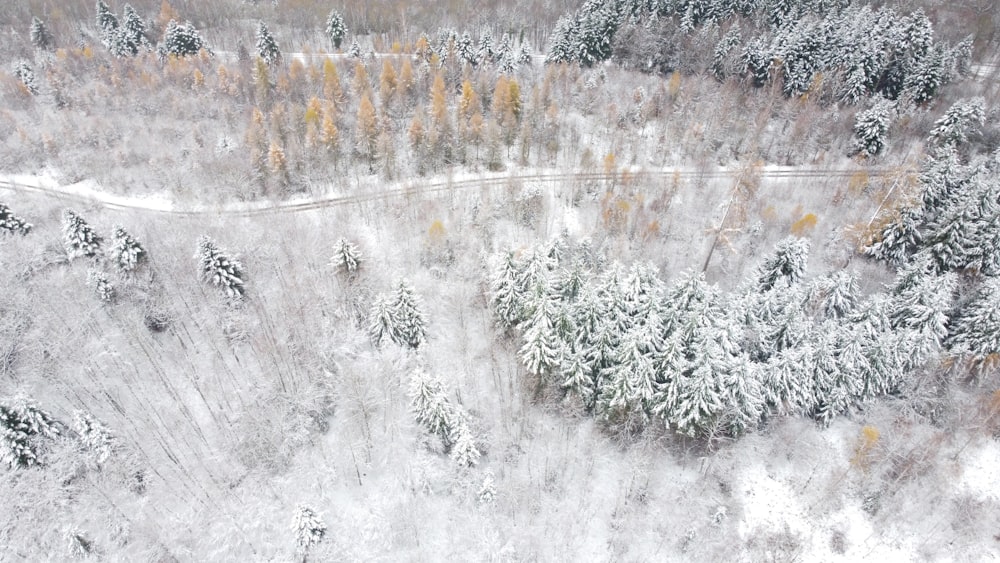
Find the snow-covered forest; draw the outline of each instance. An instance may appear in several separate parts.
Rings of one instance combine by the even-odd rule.
[[[485,560],[740,561],[991,560],[1000,556],[1000,13],[990,0],[524,0],[484,3],[141,0],[81,2],[25,0],[0,12],[0,298],[0,561],[70,560],[193,561]]]

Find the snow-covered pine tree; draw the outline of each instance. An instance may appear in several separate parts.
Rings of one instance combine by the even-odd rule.
[[[258,56],[269,66],[281,62],[281,53],[276,42],[263,21],[259,21],[256,33],[256,48]]]
[[[95,293],[100,300],[107,303],[113,301],[115,294],[115,290],[108,277],[103,271],[92,268],[87,271],[87,284],[92,287]]]
[[[450,457],[459,468],[467,468],[475,466],[481,456],[481,452],[477,448],[473,434],[466,420],[467,415],[459,411],[456,417],[457,422],[451,432],[451,438],[452,446],[450,452]]]
[[[728,434],[735,437],[740,436],[756,428],[763,416],[765,405],[759,366],[751,361],[746,355],[741,355],[735,363],[733,369],[722,379],[722,391],[725,408],[723,416],[726,429]]]
[[[331,261],[334,266],[340,270],[348,274],[355,274],[360,266],[362,257],[360,251],[355,245],[344,238],[340,238],[335,245],[335,253]]]
[[[27,398],[18,396],[10,399],[0,399],[0,462],[10,467],[31,467],[40,463],[41,446],[38,441],[42,438],[53,439],[61,433],[58,424],[49,413],[37,407],[35,403]]]
[[[130,56],[138,54],[141,49],[148,49],[150,45],[146,35],[146,24],[141,17],[130,4],[126,4],[123,8],[123,18],[118,34],[126,46]]]
[[[113,225],[111,244],[108,250],[108,258],[121,274],[127,275],[132,273],[146,261],[147,253],[143,246],[120,225]]]
[[[78,257],[93,257],[98,255],[103,240],[89,224],[73,210],[68,209],[63,212],[63,241],[70,259]]]
[[[771,255],[758,267],[756,277],[758,291],[764,292],[779,287],[789,287],[802,279],[805,271],[809,250],[809,241],[803,238],[789,237],[776,244]]]
[[[245,294],[245,283],[242,265],[217,246],[208,236],[202,235],[198,240],[198,252],[196,257],[199,261],[201,279],[205,282],[219,287],[230,299],[241,299]]]
[[[73,427],[82,446],[98,465],[105,463],[113,454],[117,446],[116,439],[109,429],[101,422],[85,411],[78,410],[73,413],[74,420]]]
[[[909,70],[904,81],[904,90],[910,93],[914,102],[918,104],[925,104],[935,97],[946,80],[949,70],[946,66],[945,53],[941,45],[935,45],[927,54],[912,64],[913,68]]]
[[[356,38],[353,38],[348,50],[347,55],[352,58],[356,59],[360,59],[362,56],[360,45],[358,43]]]
[[[732,26],[723,36],[715,48],[713,55],[713,61],[710,70],[714,77],[721,81],[738,71],[737,67],[738,63],[733,55],[737,50],[742,40],[741,31],[738,23]]]
[[[873,103],[871,108],[857,113],[854,129],[854,153],[867,157],[877,156],[884,151],[887,141],[886,137],[893,112],[893,102],[885,99],[878,98]]]
[[[491,307],[498,326],[505,330],[515,327],[523,321],[524,298],[519,292],[517,281],[519,270],[512,251],[503,251],[492,258],[490,266],[490,282],[489,295]]]
[[[34,95],[38,95],[38,88],[35,79],[35,75],[31,66],[25,61],[17,61],[13,67],[13,74],[21,83],[30,94]]]
[[[893,329],[908,329],[914,332],[914,339],[908,343],[919,346],[908,351],[917,358],[928,358],[944,340],[948,333],[947,326],[958,281],[956,275],[952,273],[937,275],[927,271],[926,267],[917,262],[912,268],[901,272],[900,277],[909,279],[900,279],[897,283],[895,295],[891,302],[888,313]]]
[[[516,62],[515,55],[509,34],[504,34],[501,39],[501,43],[495,54],[495,57],[498,63],[498,71],[503,74],[513,74],[516,69]]]
[[[863,252],[874,259],[888,262],[894,265],[901,265],[920,247],[922,240],[922,234],[920,230],[923,218],[922,208],[918,207],[905,207],[899,211],[899,217],[885,226],[882,230],[877,239],[864,247]]]
[[[533,62],[530,44],[525,39],[520,43],[517,55],[515,60],[517,64],[522,66],[526,65],[530,67]]]
[[[295,535],[297,549],[301,551],[304,555],[308,553],[309,549],[323,540],[327,532],[327,527],[322,518],[322,514],[318,512],[308,505],[301,504],[297,507],[293,517],[291,527]]]
[[[569,17],[564,15],[559,18],[550,36],[548,50],[545,61],[546,64],[565,63],[573,62],[575,58],[573,43],[574,42],[572,21]]]
[[[970,133],[974,133],[984,124],[986,115],[984,98],[978,97],[976,98],[959,100],[952,105],[941,118],[936,121],[928,139],[930,143],[940,146],[962,144],[966,142]]]
[[[494,50],[492,34],[488,27],[484,27],[480,35],[480,39],[476,55],[478,64],[483,65],[494,61],[496,54]]]
[[[119,25],[117,18],[103,0],[98,0],[96,7],[96,18],[97,26],[102,44],[107,48],[111,48],[118,32]]]
[[[175,21],[171,20],[166,27],[162,41],[158,49],[161,58],[165,58],[168,56],[184,57],[198,54],[201,49],[207,48],[201,36],[191,23],[179,24]]]
[[[456,42],[456,54],[463,63],[468,64],[473,67],[478,66],[478,60],[476,47],[471,35],[468,31],[464,31]]]
[[[487,470],[485,473],[484,478],[477,494],[477,499],[480,505],[488,506],[494,504],[496,500],[497,494],[495,483],[495,477],[492,470]]]
[[[857,274],[853,271],[839,271],[821,280],[819,288],[822,294],[822,308],[826,317],[833,319],[846,317],[850,313],[854,311],[858,302],[859,292]]]
[[[556,330],[554,322],[556,304],[552,300],[544,286],[540,286],[531,300],[533,304],[531,316],[519,326],[523,332],[523,344],[519,351],[519,355],[528,373],[544,379],[559,368],[563,354],[562,348],[563,344]]]
[[[426,341],[426,323],[420,300],[411,284],[405,278],[398,281],[391,306],[391,314],[395,323],[391,336],[394,342],[402,346],[408,346],[415,349]]]
[[[6,204],[0,202],[0,235],[15,234],[24,236],[28,234],[34,226],[13,213]]]
[[[417,422],[422,425],[429,433],[439,436],[446,449],[452,446],[453,431],[458,421],[455,409],[447,397],[443,382],[438,377],[429,374],[421,368],[417,368],[411,374],[408,392],[410,400],[411,409]]]
[[[30,41],[35,48],[41,50],[48,50],[52,48],[53,44],[53,39],[47,27],[42,20],[36,17],[33,17],[30,29]]]
[[[392,337],[396,324],[389,297],[384,294],[380,294],[374,301],[369,317],[368,332],[370,339],[375,347],[379,347],[384,341],[393,339]]]
[[[967,358],[975,368],[994,367],[1000,362],[1000,278],[991,278],[982,284],[974,298],[962,307],[951,324],[946,344],[954,354]]]
[[[329,38],[335,50],[339,50],[343,40],[348,31],[343,16],[335,9],[330,12],[326,21],[325,33],[327,38]]]

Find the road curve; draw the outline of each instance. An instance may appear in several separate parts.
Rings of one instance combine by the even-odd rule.
[[[542,183],[604,181],[621,181],[627,176],[633,181],[671,181],[675,180],[736,178],[748,172],[744,169],[700,171],[689,169],[607,173],[599,172],[545,173],[450,180],[436,180],[420,185],[409,185],[361,193],[330,196],[320,196],[306,200],[298,200],[259,205],[233,204],[210,208],[167,208],[143,202],[140,198],[128,199],[110,195],[106,198],[99,194],[85,195],[57,187],[47,187],[0,180],[0,187],[23,193],[32,193],[81,204],[95,205],[110,210],[136,211],[175,216],[216,216],[220,215],[242,217],[294,213],[392,198],[417,196],[487,187],[496,187],[511,183]],[[759,179],[789,179],[850,178],[857,174],[865,174],[869,177],[881,177],[911,173],[906,169],[861,168],[840,170],[800,168],[787,170],[764,169],[752,174]]]

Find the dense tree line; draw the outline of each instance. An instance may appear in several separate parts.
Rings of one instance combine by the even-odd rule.
[[[996,318],[985,305],[997,292],[986,292],[952,324],[957,283],[954,275],[919,266],[902,270],[887,291],[862,297],[854,272],[841,271],[806,280],[805,273],[809,244],[802,238],[782,241],[737,292],[723,293],[696,272],[685,272],[668,284],[661,280],[653,266],[639,263],[627,268],[618,263],[607,265],[587,246],[561,238],[519,253],[503,252],[492,259],[489,277],[491,305],[498,328],[519,335],[523,367],[542,387],[563,388],[590,412],[613,425],[659,424],[689,435],[723,433],[736,436],[754,428],[770,416],[801,413],[825,421],[906,387],[907,376],[936,358],[945,345],[968,343],[979,338],[965,317]]]
[[[793,2],[782,0],[588,0],[576,13],[562,17],[551,35],[547,58],[548,62],[578,62],[588,66],[610,58],[634,68],[665,73],[709,71],[721,80],[734,75],[756,86],[778,81],[787,96],[819,91],[828,101],[855,104],[876,93],[892,100],[904,95],[919,104],[931,100],[944,84],[967,72],[972,50],[972,36],[951,47],[934,39],[933,25],[921,9],[905,15],[890,7],[875,9],[864,3],[849,0]]]

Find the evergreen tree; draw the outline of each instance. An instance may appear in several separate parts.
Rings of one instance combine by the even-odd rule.
[[[917,207],[908,207],[900,210],[898,218],[885,226],[876,240],[864,247],[863,252],[867,255],[877,260],[882,260],[894,265],[902,264],[920,247],[923,238],[920,228],[923,219],[922,210]]]
[[[426,341],[426,324],[419,297],[415,293],[414,289],[406,279],[402,279],[398,282],[391,308],[391,314],[395,324],[391,335],[394,342],[402,346],[408,346],[415,349]]]
[[[494,61],[496,53],[494,52],[492,35],[489,28],[484,28],[481,34],[476,56],[478,64],[486,64]]]
[[[117,18],[103,0],[98,0],[96,7],[96,21],[102,44],[107,48],[111,48],[117,34],[119,25]]]
[[[984,283],[972,300],[962,307],[951,325],[946,343],[953,352],[966,357],[976,366],[995,365],[1000,359],[1000,278],[991,278]]]
[[[947,337],[948,316],[957,286],[957,277],[953,274],[936,275],[927,271],[926,267],[918,262],[909,269],[902,272],[895,288],[895,295],[888,315],[894,329],[911,329],[921,336],[922,345],[920,350],[925,357]]]
[[[113,454],[117,447],[116,439],[109,429],[101,422],[85,411],[77,410],[74,414],[74,422],[73,427],[83,447],[94,459],[98,465],[104,464]]]
[[[269,66],[281,62],[281,54],[278,45],[270,33],[266,25],[263,21],[259,21],[256,34],[256,49],[259,57]]]
[[[63,236],[64,244],[70,259],[78,257],[93,257],[98,255],[103,240],[86,221],[72,210],[67,209],[63,213]]]
[[[126,275],[133,272],[146,261],[147,255],[146,251],[142,245],[134,238],[120,225],[115,225],[113,228],[111,244],[108,250],[109,258],[119,272]]]
[[[826,317],[832,319],[845,317],[856,309],[859,293],[857,274],[852,271],[840,271],[819,280],[816,285],[816,289],[820,296],[822,311]]]
[[[986,116],[985,107],[985,102],[983,98],[974,98],[965,100],[959,100],[948,109],[944,115],[935,122],[929,138],[930,142],[939,146],[964,144],[967,140],[969,133],[974,132],[984,124]]]
[[[33,17],[30,29],[30,41],[35,48],[41,50],[50,50],[53,45],[53,39],[51,35],[43,21],[36,17]]]
[[[515,61],[517,65],[527,65],[530,67],[533,63],[532,55],[530,46],[527,41],[522,41],[519,46],[519,49]]]
[[[490,297],[491,308],[499,326],[505,330],[515,327],[524,320],[523,316],[523,296],[519,291],[517,279],[519,270],[512,251],[505,251],[495,256],[491,264]]]
[[[43,438],[53,439],[61,433],[58,425],[48,413],[38,408],[33,401],[22,397],[17,397],[10,399],[0,399],[0,462],[12,467],[31,467],[40,463],[41,445],[38,441]]]
[[[383,294],[377,297],[373,304],[372,310],[369,316],[370,320],[368,328],[368,332],[374,346],[378,347],[387,339],[393,339],[393,335],[396,324],[389,297]]]
[[[755,364],[745,355],[741,355],[734,367],[722,380],[723,401],[726,406],[724,413],[724,420],[728,433],[733,436],[740,436],[757,427],[763,416],[765,403],[760,376],[759,367]]]
[[[361,59],[362,55],[360,47],[355,37],[351,43],[348,50],[348,56],[355,59]]]
[[[38,90],[33,69],[26,61],[19,61],[13,65],[13,75],[23,84],[25,88],[31,95],[38,95]]]
[[[870,109],[858,112],[854,128],[855,142],[855,152],[866,157],[877,156],[882,153],[886,145],[886,136],[888,132],[892,110],[892,102],[883,99],[875,101]]]
[[[123,11],[123,17],[122,24],[113,37],[113,44],[110,48],[113,54],[118,57],[131,56],[138,54],[140,50],[149,48],[149,42],[146,36],[146,24],[130,4],[125,4]]]
[[[99,299],[103,302],[111,302],[114,298],[115,294],[115,290],[113,286],[105,273],[99,270],[93,268],[88,270],[87,275],[87,284],[92,287]]]
[[[549,45],[547,54],[545,60],[546,64],[557,63],[566,63],[575,61],[573,45],[574,38],[572,36],[572,22],[567,16],[563,16],[558,19],[555,27],[549,38]]]
[[[20,217],[12,213],[8,206],[0,201],[0,235],[12,234],[27,235],[34,226]]]
[[[245,283],[242,265],[217,246],[209,237],[203,235],[198,240],[198,252],[196,256],[199,260],[201,277],[203,281],[219,287],[230,299],[241,299],[245,294]]]
[[[446,449],[452,446],[457,416],[454,408],[447,398],[444,386],[440,378],[428,374],[418,367],[411,375],[409,386],[409,394],[412,411],[418,424],[422,424],[429,433],[439,436]]]
[[[723,80],[733,73],[737,71],[736,66],[737,62],[733,60],[733,56],[742,39],[739,25],[735,23],[726,33],[719,42],[714,51],[711,72],[718,80]]]
[[[349,274],[356,273],[361,263],[361,254],[357,247],[344,238],[340,238],[336,244],[336,250],[332,260],[333,265],[339,269]]]
[[[479,64],[477,53],[477,49],[469,32],[465,30],[459,38],[456,45],[456,52],[461,61],[468,64],[473,67],[475,67]]]
[[[166,27],[163,38],[158,50],[162,59],[171,56],[183,57],[197,54],[201,49],[206,48],[204,41],[192,24],[188,22],[182,25],[173,20],[171,20]]]
[[[495,503],[497,495],[497,492],[494,480],[494,475],[491,470],[487,470],[482,483],[477,494],[477,499],[480,505],[491,505]]]
[[[322,515],[308,505],[298,505],[292,521],[292,529],[295,535],[297,547],[303,554],[307,554],[310,548],[323,540],[327,532],[328,528],[322,519]]]
[[[801,280],[805,271],[809,250],[809,241],[803,238],[789,237],[776,244],[773,253],[757,268],[757,290],[763,292],[779,287],[788,287]]]
[[[533,375],[544,377],[558,368],[562,359],[562,343],[554,325],[555,307],[543,287],[538,289],[535,298],[532,316],[521,325],[524,343],[518,353],[528,372]]]
[[[339,49],[348,31],[342,15],[336,10],[332,10],[327,18],[325,30],[326,35],[330,40],[333,45],[334,49]]]
[[[477,464],[481,454],[477,447],[471,430],[465,420],[465,416],[458,416],[459,423],[453,428],[451,438],[452,446],[450,452],[451,459],[461,468],[473,467]]]

